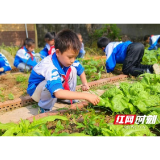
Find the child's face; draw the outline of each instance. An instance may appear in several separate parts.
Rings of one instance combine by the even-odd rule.
[[[106,47],[102,47],[101,50],[103,51],[105,48]]]
[[[78,35],[78,37],[81,43],[83,42],[82,36],[80,35]]]
[[[75,51],[73,49],[69,49],[62,53],[58,50],[60,49],[56,49],[56,53],[58,60],[59,61],[61,66],[64,67],[62,66],[68,67],[72,65],[78,55],[78,51],[76,54]]]
[[[46,42],[51,46],[55,45],[54,44],[54,39]]]
[[[149,36],[148,38],[145,42],[148,44],[149,44],[150,38]]]
[[[25,46],[29,52],[30,52],[34,51],[35,45],[33,44],[32,46],[28,47],[27,45]]]

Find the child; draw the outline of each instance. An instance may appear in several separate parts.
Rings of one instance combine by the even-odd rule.
[[[150,45],[151,46],[147,49],[150,50],[154,49],[157,50],[160,46],[160,35],[145,35],[144,37],[144,41],[145,43]]]
[[[109,73],[113,71],[117,63],[123,64],[123,68],[122,69],[123,73],[127,75],[131,74],[133,76],[137,76],[144,73],[153,73],[153,69],[157,75],[158,74],[160,73],[160,69],[157,64],[151,65],[143,65],[139,63],[142,62],[142,58],[144,54],[144,45],[140,43],[132,43],[131,41],[121,42],[109,42],[109,39],[105,37],[101,37],[98,41],[97,44],[98,48],[100,48],[105,52],[107,57],[106,64],[107,73]]]
[[[35,44],[34,40],[28,38],[24,41],[24,45],[17,51],[14,62],[14,66],[20,70],[22,72],[31,70],[36,65],[38,61],[35,56],[34,50],[35,46]]]
[[[6,74],[5,73],[6,71],[10,71],[11,70],[11,66],[10,66],[8,61],[5,56],[1,53],[0,54],[0,75]]]
[[[55,32],[48,32],[45,36],[45,40],[46,44],[43,50],[40,51],[40,54],[42,59],[48,56],[49,55],[53,54],[55,51],[54,40],[55,36]]]
[[[80,33],[77,33],[77,35],[81,43],[81,48],[77,57],[78,58],[84,58],[85,53],[83,41],[82,36]]]
[[[95,105],[99,103],[99,98],[98,96],[87,93],[75,92],[77,80],[77,75],[80,76],[83,85],[82,86],[82,90],[88,90],[89,88],[86,78],[85,74],[84,69],[80,63],[78,62],[80,61],[75,60],[78,54],[81,47],[81,44],[77,36],[73,31],[69,30],[61,30],[57,35],[55,39],[55,47],[56,51],[55,54],[51,55],[48,56],[41,61],[36,65],[32,71],[30,76],[29,81],[27,92],[32,98],[33,99],[38,102],[38,104],[40,107],[41,113],[43,113],[51,110],[58,98],[59,99],[69,99],[73,104],[75,99],[85,99]]]

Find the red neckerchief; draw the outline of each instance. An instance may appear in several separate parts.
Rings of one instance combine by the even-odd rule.
[[[64,79],[65,80],[63,86],[65,90],[69,90],[70,92],[69,83],[68,85],[69,76],[71,71],[71,67],[70,67],[67,72],[65,77],[65,75],[62,75],[62,76]],[[72,100],[70,100],[70,101],[72,105]]]
[[[31,58],[33,62],[33,58],[34,58],[31,52],[27,52],[31,57]],[[20,48],[23,49],[24,49],[24,47]]]
[[[56,47],[53,45],[54,46],[50,46],[50,50],[48,52],[49,55],[53,54],[52,53],[52,49]]]

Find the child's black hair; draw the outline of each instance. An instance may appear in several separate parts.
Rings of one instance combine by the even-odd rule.
[[[45,38],[46,41],[50,41],[54,39],[55,39],[55,32],[47,32],[44,38]]]
[[[79,53],[79,51],[81,47],[81,42],[80,42],[78,37],[76,33],[69,29],[65,29],[57,33],[56,37],[55,38],[55,49],[59,49],[61,53],[65,52],[68,49],[72,49],[76,52],[74,53]]]
[[[30,38],[26,38],[24,41],[23,46],[27,46],[26,45],[29,47],[30,47],[35,44],[35,41],[34,40]],[[21,45],[20,49],[22,47]]]
[[[145,41],[152,35],[145,35],[144,37],[144,41]]]
[[[26,38],[24,42],[24,45],[26,45],[30,47],[31,46],[36,43],[34,41],[34,40],[30,38]]]
[[[158,38],[158,43],[160,43],[160,38]]]
[[[102,48],[107,46],[109,44],[110,40],[106,37],[102,37],[98,39],[97,44],[98,48]]]

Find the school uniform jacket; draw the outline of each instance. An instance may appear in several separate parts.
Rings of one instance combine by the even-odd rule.
[[[30,66],[34,67],[37,63],[35,57],[35,53],[33,50],[32,54],[33,56],[33,61],[31,58],[30,54],[29,54],[27,49],[24,45],[23,48],[19,49],[16,54],[14,62],[14,66],[17,67],[19,67],[17,66],[21,63],[24,63]]]
[[[0,54],[0,68],[4,68],[4,70],[5,71],[1,72],[0,73],[5,73],[7,71],[11,70],[11,66],[10,66],[8,61],[5,56],[1,53]]]
[[[80,50],[79,53],[85,53],[84,46],[83,42]]]
[[[49,55],[48,51],[49,52],[51,48],[52,47],[48,44],[46,44],[43,50],[41,50],[39,54],[40,54],[41,58],[42,59],[43,59]],[[55,51],[55,48],[52,48],[51,53],[52,55]]]
[[[47,82],[46,86],[45,86],[49,91],[50,92],[52,97],[55,98],[54,94],[53,93],[58,90],[60,89],[64,89],[62,85],[62,83],[64,80],[62,76],[62,75],[66,75],[66,73],[69,68],[70,67],[63,67],[63,70],[61,67],[58,61],[56,54],[54,54],[48,56],[39,62],[33,69],[30,76],[29,81],[28,87],[27,89],[27,93],[31,96],[32,96],[35,90],[39,83],[40,83],[44,80],[48,81]],[[83,73],[84,69],[80,63],[78,62],[80,61],[75,60],[73,64],[71,66],[75,67],[77,71],[77,75],[79,76]]]
[[[158,40],[160,37],[160,35],[151,35],[149,45],[150,43],[150,47],[147,49],[150,50],[154,49],[157,50],[158,48],[159,47],[160,47],[159,43],[158,45]]]
[[[127,41],[125,42],[110,42],[106,47],[104,50],[105,53],[107,57],[106,62],[106,67],[107,73],[112,72],[114,69],[116,65],[116,63],[118,63],[122,64],[124,62],[126,55],[126,53],[128,45],[132,43],[133,42]]]

